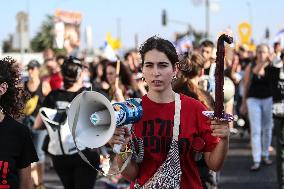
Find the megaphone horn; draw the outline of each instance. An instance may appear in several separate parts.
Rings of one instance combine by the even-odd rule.
[[[97,92],[93,91],[84,91],[75,97],[71,103],[68,112],[68,119],[69,127],[71,131],[75,129],[75,136],[73,136],[76,142],[77,143],[89,148],[96,148],[100,147],[104,145],[110,140],[114,133],[116,127],[118,127],[139,121],[141,118],[143,113],[141,103],[141,99],[137,98],[133,98],[129,99],[124,102],[115,103],[112,105],[108,99],[103,95]],[[77,120],[74,120],[75,114],[79,114]]]

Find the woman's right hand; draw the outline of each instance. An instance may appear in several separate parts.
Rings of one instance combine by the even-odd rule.
[[[113,148],[114,144],[122,145],[121,151],[123,151],[126,145],[127,145],[131,138],[131,134],[128,128],[126,127],[119,127],[121,128],[116,128],[114,133],[111,139],[110,139],[108,143],[109,143]]]
[[[145,82],[141,80],[140,80],[137,82],[138,88],[142,96],[143,96],[148,93],[147,92],[147,91],[145,87],[146,87],[146,82]]]
[[[104,81],[102,81],[101,84],[102,89],[106,90],[110,87],[108,83]]]
[[[120,102],[126,101],[125,100],[122,89],[118,86],[115,87],[115,93],[116,99],[119,103]]]

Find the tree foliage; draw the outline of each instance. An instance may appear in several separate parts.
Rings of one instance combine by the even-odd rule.
[[[2,45],[2,49],[4,53],[8,52],[12,52],[13,51],[12,44],[12,36],[13,35],[9,34],[8,39],[4,40]]]
[[[46,19],[42,24],[40,28],[40,30],[32,40],[31,42],[31,46],[32,50],[36,52],[40,52],[48,48],[52,48],[53,46],[54,35],[53,34],[53,24],[54,26],[53,20],[53,16],[47,14]]]

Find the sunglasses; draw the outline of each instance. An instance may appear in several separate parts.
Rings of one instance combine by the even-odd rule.
[[[73,63],[81,67],[83,67],[83,66],[80,59],[77,58],[73,56],[69,56],[65,61],[67,63]]]

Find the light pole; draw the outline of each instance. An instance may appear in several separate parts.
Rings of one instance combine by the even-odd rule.
[[[180,25],[186,26],[188,27],[188,31],[190,35],[191,34],[193,33],[193,29],[191,25],[189,23],[178,20],[172,19],[168,19],[167,13],[166,10],[163,10],[162,13],[162,24],[163,26],[167,26],[167,25],[169,22]]]
[[[138,48],[138,34],[135,32],[134,37],[134,41],[136,51]]]
[[[249,21],[250,25],[252,25],[252,11],[250,2],[248,0],[247,5],[248,9],[248,13]]]
[[[117,18],[117,37],[120,41],[121,39],[121,19],[119,18]]]
[[[27,30],[28,44],[27,50],[29,51],[30,49],[30,17],[31,19],[30,12],[30,2],[31,1],[27,0],[27,6],[26,4],[27,8],[26,6],[27,12]]]
[[[209,37],[210,33],[210,4],[209,0],[206,0],[205,5],[205,23],[206,33],[206,37]]]

